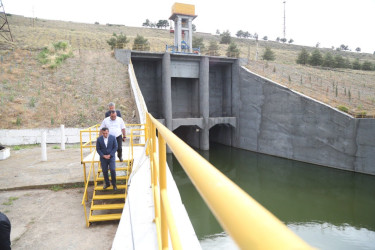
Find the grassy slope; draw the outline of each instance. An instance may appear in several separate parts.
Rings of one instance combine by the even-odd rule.
[[[0,40],[0,55],[3,59],[0,63],[0,128],[11,128],[56,127],[59,123],[68,126],[89,126],[101,121],[106,105],[109,101],[115,101],[129,123],[135,122],[133,115],[135,108],[134,103],[131,98],[126,66],[121,65],[111,55],[110,49],[106,42],[114,32],[126,34],[130,40],[129,47],[137,34],[144,36],[151,42],[151,51],[163,51],[166,44],[173,44],[173,36],[168,30],[164,30],[119,26],[110,26],[46,20],[34,20],[27,18],[13,15],[8,18],[15,41],[12,46]],[[267,63],[261,60],[255,61],[256,44],[254,40],[234,39],[240,48],[242,57],[251,59],[247,67],[253,71],[321,101],[328,103],[334,107],[341,105],[348,107],[352,113],[365,111],[369,115],[375,115],[375,71],[371,72],[348,70],[328,70],[304,66],[296,65],[295,60],[302,46],[283,44],[270,41],[259,41],[259,59],[265,47],[269,45],[276,54],[276,58],[274,62]],[[37,56],[42,47],[58,41],[67,41],[71,44],[74,51],[74,57],[70,58],[55,70],[43,69],[37,60]],[[358,57],[361,61],[368,60],[375,62],[375,55],[347,52],[332,52],[339,53],[353,60]],[[207,48],[210,40],[219,41],[219,36],[197,33],[194,35],[203,37]],[[220,52],[223,56],[228,45],[220,45]],[[331,50],[321,49],[325,52]]]

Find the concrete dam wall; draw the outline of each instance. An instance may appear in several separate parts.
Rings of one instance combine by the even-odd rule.
[[[342,112],[255,74],[242,67],[240,73],[240,97],[239,128],[236,133],[237,140],[234,146],[254,151],[287,158],[342,169],[375,175],[375,119],[356,119]]]
[[[118,60],[125,63],[132,61],[139,85],[150,113],[191,146],[207,150],[211,141],[248,150],[341,169],[375,175],[375,119],[356,119],[342,112],[253,73],[241,66],[239,60],[233,58],[163,53],[134,52],[117,50],[115,54]]]

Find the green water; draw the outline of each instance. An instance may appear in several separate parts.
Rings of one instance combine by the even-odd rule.
[[[218,144],[210,144],[210,151],[197,151],[208,160],[222,172],[286,224],[293,231],[311,245],[320,249],[375,249],[375,176],[363,175],[275,157],[255,153]],[[192,184],[174,156],[169,155],[168,163],[181,195],[182,199],[203,249],[237,249],[236,245],[224,232]],[[233,207],[233,214],[237,209]]]

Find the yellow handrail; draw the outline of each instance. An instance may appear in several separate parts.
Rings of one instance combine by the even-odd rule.
[[[152,179],[155,207],[155,221],[157,226],[159,249],[164,248],[168,248],[168,234],[164,225],[168,224],[171,240],[173,245],[173,249],[180,249],[181,247],[177,233],[174,228],[174,220],[170,210],[169,203],[166,197],[165,166],[165,142],[170,148],[196,188],[225,231],[229,234],[241,249],[311,249],[313,248],[296,235],[271,213],[245,192],[169,130],[154,118],[147,112],[147,126],[149,130],[148,135],[150,135],[149,144]],[[159,140],[159,152],[156,153],[156,131],[157,129]],[[159,181],[160,188],[160,192],[157,187],[157,181]],[[162,201],[162,205],[158,204],[155,203]],[[159,174],[159,178],[154,177]]]

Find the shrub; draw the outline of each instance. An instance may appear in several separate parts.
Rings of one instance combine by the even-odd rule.
[[[306,50],[304,47],[298,55],[298,57],[296,61],[297,64],[302,64],[304,65],[308,63],[310,55],[309,54]]]
[[[118,35],[115,33],[113,33],[113,35],[107,42],[111,47],[112,50],[116,48],[125,48],[127,43],[130,41],[127,39],[126,35],[122,34]]]
[[[336,108],[343,112],[348,113],[349,109],[347,107],[343,106],[339,105],[341,106],[339,106]]]
[[[362,70],[372,70],[373,68],[372,63],[368,61],[365,61],[362,65]]]
[[[137,34],[137,36],[134,40],[132,49],[134,50],[143,51],[148,51],[150,50],[150,46],[148,40],[142,36]]]
[[[263,60],[271,61],[275,60],[275,55],[273,51],[268,47],[267,46],[262,56]]]
[[[203,37],[198,37],[194,36],[192,40],[192,47],[195,48],[200,48],[201,53],[202,51],[205,47],[204,43],[203,42]]]
[[[239,57],[240,52],[236,44],[234,43],[232,43],[228,46],[226,55],[229,57]]]
[[[209,47],[208,48],[208,52],[205,54],[212,56],[218,56],[221,54],[217,51],[219,51],[219,47],[216,41],[210,41]]]
[[[230,30],[227,30],[220,34],[221,38],[221,39],[220,43],[223,44],[230,44],[231,42],[231,35],[229,31]]]
[[[325,54],[323,62],[323,66],[326,67],[332,68],[335,67],[335,61],[331,53],[330,54],[329,52]]]
[[[318,66],[322,65],[323,59],[321,54],[319,50],[317,49],[315,49],[312,53],[311,58],[310,56],[309,64],[313,66]]]

